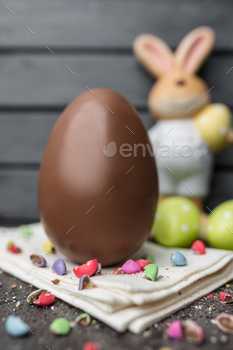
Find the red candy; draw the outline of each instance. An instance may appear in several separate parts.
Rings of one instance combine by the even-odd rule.
[[[204,254],[206,253],[205,248],[205,247],[204,243],[200,240],[196,240],[192,245],[190,249],[193,250],[195,250],[193,251],[197,254]]]
[[[233,298],[231,294],[223,292],[221,294],[220,292],[220,297],[221,301],[225,301],[227,303],[233,302]]]
[[[87,261],[86,264],[80,265],[81,266],[76,266],[73,270],[74,274],[79,278],[86,274],[87,275],[92,276],[96,271],[98,266],[98,262],[97,259],[94,259]]]
[[[145,268],[145,267],[150,264],[151,264],[151,261],[143,259],[140,259],[135,261],[141,268],[143,272]]]
[[[113,273],[114,275],[123,274],[123,272],[121,268],[119,267],[117,268],[113,271]]]
[[[9,242],[7,248],[7,250],[14,254],[18,254],[21,253],[21,249],[17,248],[13,242]]]
[[[42,306],[46,306],[50,305],[54,302],[55,298],[55,295],[51,294],[47,294],[43,293],[39,296],[39,301],[37,302],[33,302],[34,305]]]
[[[100,350],[100,348],[98,344],[92,342],[88,342],[84,344],[83,349],[84,350]]]

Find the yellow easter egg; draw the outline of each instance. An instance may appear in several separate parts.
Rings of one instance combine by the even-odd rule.
[[[43,243],[43,247],[46,252],[46,256],[48,254],[53,254],[54,252],[54,248],[50,240],[48,240]]]
[[[206,107],[198,113],[198,114],[195,118],[195,126],[203,139],[214,153],[222,149],[227,143],[227,141],[231,127],[231,113],[229,108],[223,104],[217,103],[215,104],[211,104]]]

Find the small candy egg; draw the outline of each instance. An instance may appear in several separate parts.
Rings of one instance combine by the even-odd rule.
[[[30,258],[32,262],[32,263],[38,267],[46,267],[47,263],[45,259],[42,257],[44,256],[33,254],[31,256],[30,254]]]
[[[85,275],[81,276],[81,277],[79,281],[79,285],[78,290],[89,289],[93,288],[93,285],[89,276],[90,275]]]
[[[58,275],[62,275],[66,273],[67,271],[66,265],[64,261],[61,259],[57,259],[52,266],[52,270],[56,272]]]
[[[53,245],[50,240],[48,240],[43,243],[43,247],[46,252],[46,256],[48,254],[53,254],[55,251],[55,249]]]
[[[158,271],[158,266],[154,264],[150,264],[146,266],[144,272],[146,279],[154,281],[157,279]]]
[[[98,266],[94,274],[94,275],[98,275],[101,274],[102,266],[99,262],[98,265]]]
[[[220,292],[220,297],[221,301],[224,301],[226,303],[232,303],[233,301],[233,297],[232,295],[228,293],[222,292],[221,294]]]
[[[89,325],[91,320],[91,318],[89,314],[85,313],[84,313],[80,315],[76,318],[75,322],[76,321],[79,325],[81,325],[85,327]]]
[[[84,275],[92,276],[97,271],[98,267],[98,263],[97,259],[93,259],[86,262],[86,263],[79,266],[76,266],[73,270],[74,274],[79,278],[83,276]]]
[[[214,209],[212,209],[213,214],[211,213],[208,218],[206,228],[206,237],[208,242],[211,246],[215,248],[222,249],[233,250],[233,200],[229,200],[219,205]]]
[[[57,318],[52,322],[50,326],[50,330],[54,333],[58,335],[65,335],[69,333],[70,331],[70,325],[69,321],[65,318]]]
[[[40,289],[33,292],[27,297],[27,301],[29,304],[33,304],[39,306],[46,306],[50,305],[54,302],[55,298],[55,295],[51,294],[52,293],[47,290],[43,289]]]
[[[121,268],[124,273],[131,274],[136,273],[141,271],[141,267],[134,261],[133,260],[129,260],[127,261],[123,264],[122,268]]]
[[[151,262],[151,261],[143,259],[138,259],[140,260],[136,260],[136,263],[140,266],[142,271],[144,271],[145,267],[153,262]]]
[[[172,264],[176,265],[177,266],[183,266],[187,264],[187,261],[184,255],[177,251],[174,251],[174,252],[171,257],[170,259]]]
[[[24,236],[29,237],[32,235],[32,232],[30,228],[26,225],[20,225],[18,229],[19,229],[19,230]]]
[[[200,212],[196,205],[192,201],[187,198],[183,197],[173,196],[175,197],[169,197],[165,199],[160,203],[159,203],[153,227],[153,231],[154,239],[159,243],[165,246],[170,247],[190,247],[193,241],[197,239],[199,232],[201,220]]]
[[[29,333],[30,332],[28,326],[23,322],[21,318],[13,315],[9,315],[7,319],[5,324],[6,332],[10,335],[14,337],[20,337]]]
[[[204,243],[200,240],[196,240],[192,245],[190,249],[193,250],[195,250],[193,251],[197,254],[204,254],[206,253],[205,248],[205,247]]]
[[[91,342],[88,342],[84,344],[82,350],[100,350],[100,348],[99,344]]]
[[[142,258],[142,259],[150,261],[152,263],[154,263],[154,257],[150,254],[145,254]]]
[[[167,330],[167,334],[169,338],[181,340],[184,338],[182,327],[182,324],[180,320],[175,320],[177,321],[173,321],[169,326]]]

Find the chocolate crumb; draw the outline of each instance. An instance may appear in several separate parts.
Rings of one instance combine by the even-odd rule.
[[[61,282],[60,281],[59,279],[58,279],[51,280],[52,283],[56,285],[57,285]]]

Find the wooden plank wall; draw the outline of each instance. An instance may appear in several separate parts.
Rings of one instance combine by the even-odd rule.
[[[64,108],[71,100],[88,87],[104,87],[116,90],[123,94],[135,105],[148,128],[153,125],[153,121],[147,111],[147,97],[154,80],[141,68],[132,53],[132,42],[137,35],[143,32],[153,33],[163,38],[174,49],[187,32],[200,25],[209,25],[216,30],[216,44],[214,52],[200,73],[210,87],[214,86],[212,93],[213,101],[225,103],[233,110],[233,70],[225,74],[233,65],[233,25],[232,16],[233,4],[231,0],[153,0],[31,0],[8,1],[0,3],[0,222],[5,223],[27,222],[38,220],[37,201],[37,182],[39,166],[47,139],[55,122]],[[211,193],[206,202],[210,209],[225,200],[233,198],[233,147],[217,155]],[[66,66],[70,68],[74,74],[69,71]]]

